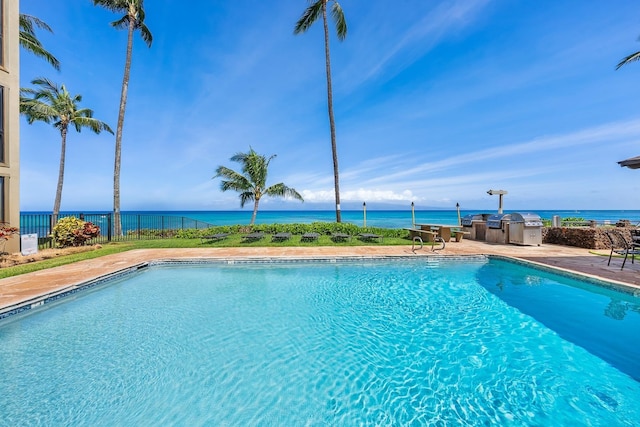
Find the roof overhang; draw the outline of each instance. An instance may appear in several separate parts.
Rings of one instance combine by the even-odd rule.
[[[620,161],[617,163],[622,167],[627,167],[632,169],[636,169],[640,168],[640,156],[635,157]]]

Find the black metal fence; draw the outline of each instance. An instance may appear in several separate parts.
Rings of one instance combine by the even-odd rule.
[[[204,229],[214,226],[209,223],[185,217],[147,214],[125,214],[121,213],[122,235],[114,235],[113,213],[66,213],[58,215],[58,219],[65,217],[73,216],[94,224],[100,227],[100,235],[91,241],[91,243],[104,243],[114,241],[125,241],[169,238],[174,236],[177,230],[192,229]],[[39,248],[53,247],[51,236],[54,219],[52,214],[20,214],[20,234],[37,234]]]

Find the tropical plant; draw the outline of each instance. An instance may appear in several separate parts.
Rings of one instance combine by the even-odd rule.
[[[8,254],[4,250],[7,241],[15,235],[19,233],[19,228],[11,226],[6,223],[0,223],[0,256]]]
[[[112,130],[107,124],[92,117],[93,111],[87,108],[79,108],[78,104],[82,101],[81,95],[71,95],[64,85],[59,86],[45,78],[39,78],[30,82],[38,88],[22,88],[20,98],[20,113],[26,116],[27,121],[30,125],[35,121],[41,121],[51,124],[60,131],[61,139],[61,151],[58,180],[55,200],[53,210],[54,221],[59,215],[64,176],[66,142],[69,126],[73,125],[78,133],[85,127],[98,134],[104,130],[113,134]]]
[[[86,222],[73,216],[61,218],[53,228],[52,234],[52,238],[56,246],[61,248],[71,246],[83,246],[89,240],[96,237],[100,234],[100,228],[96,225],[90,222]]]
[[[640,51],[633,53],[624,58],[617,64],[616,69],[616,70],[627,64],[631,62],[638,61],[640,60]]]
[[[333,108],[333,101],[331,77],[329,40],[329,31],[327,19],[327,5],[328,1],[332,1],[331,14],[336,27],[336,32],[339,40],[342,41],[346,37],[347,31],[347,26],[342,8],[336,0],[311,0],[309,7],[303,13],[301,17],[296,24],[294,30],[295,35],[306,32],[320,16],[322,16],[324,28],[325,56],[325,60],[327,83],[328,111],[329,117],[331,141],[334,175],[335,203],[336,203],[336,222],[341,222],[339,180],[335,124]]]
[[[53,33],[52,29],[45,22],[34,16],[25,14],[19,14],[19,42],[21,47],[35,55],[46,60],[50,64],[57,70],[61,69],[59,60],[44,48],[38,39],[35,33],[35,27],[39,28],[49,32]]]
[[[127,97],[130,75],[133,41],[133,34],[138,29],[143,40],[150,48],[152,41],[152,35],[145,23],[145,14],[143,6],[143,0],[93,0],[94,6],[99,5],[115,13],[125,13],[119,20],[111,22],[112,26],[117,29],[127,29],[128,33],[126,55],[116,133],[114,171],[114,235],[122,235],[122,231],[120,205],[120,186],[121,152],[122,136]]]
[[[220,187],[222,191],[232,190],[240,193],[240,197],[241,207],[244,207],[245,203],[249,201],[254,201],[254,207],[250,225],[254,225],[260,200],[263,196],[282,197],[291,197],[300,201],[304,201],[302,197],[296,190],[281,183],[268,186],[266,184],[269,163],[277,155],[272,155],[268,159],[263,155],[258,154],[250,147],[249,153],[237,153],[229,159],[242,165],[242,173],[237,172],[224,166],[218,166],[214,179],[219,177],[223,179]]]

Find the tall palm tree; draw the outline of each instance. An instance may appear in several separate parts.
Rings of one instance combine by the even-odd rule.
[[[19,42],[21,47],[39,57],[44,59],[52,65],[57,70],[61,69],[59,60],[44,48],[34,32],[36,27],[47,31],[53,33],[51,27],[37,17],[25,14],[19,14]]]
[[[130,74],[133,39],[133,34],[138,29],[143,40],[150,48],[152,41],[152,34],[144,23],[145,15],[143,4],[143,0],[93,0],[94,6],[99,5],[115,13],[125,13],[120,19],[111,23],[112,26],[117,29],[127,29],[128,33],[125,65],[121,91],[121,95],[116,134],[114,172],[114,234],[121,235],[122,231],[120,209],[120,186],[121,152],[122,135]]]
[[[291,197],[301,201],[304,201],[301,195],[294,189],[289,187],[282,183],[275,184],[267,187],[266,182],[269,163],[277,155],[272,155],[268,159],[263,155],[258,154],[250,147],[249,153],[237,153],[229,159],[242,165],[242,172],[237,172],[224,166],[219,166],[216,170],[216,174],[213,178],[223,177],[221,184],[221,191],[233,190],[240,193],[240,197],[241,207],[244,207],[245,203],[249,201],[254,201],[254,206],[250,225],[254,224],[256,217],[260,200],[263,196],[282,197]]]
[[[30,125],[35,121],[53,122],[53,126],[60,131],[61,139],[61,151],[58,180],[55,200],[53,210],[54,223],[59,215],[63,185],[67,135],[69,126],[73,125],[78,133],[85,127],[98,134],[104,130],[113,134],[112,130],[107,124],[92,117],[93,111],[87,108],[79,108],[78,104],[82,99],[81,95],[72,96],[67,90],[65,85],[58,85],[45,78],[39,78],[30,82],[38,88],[21,88],[20,105],[20,112],[25,115]]]
[[[338,160],[336,141],[335,122],[334,118],[332,92],[329,40],[329,31],[327,19],[327,2],[332,1],[331,14],[336,27],[336,32],[339,40],[342,41],[346,37],[347,31],[347,27],[342,8],[336,0],[312,0],[310,6],[303,12],[294,29],[294,34],[298,34],[306,32],[320,16],[322,16],[324,29],[327,85],[328,106],[333,162],[336,211],[336,221],[341,223],[339,183]]]
[[[640,51],[633,53],[624,58],[617,64],[616,69],[616,70],[627,64],[631,62],[638,61],[640,60]]]

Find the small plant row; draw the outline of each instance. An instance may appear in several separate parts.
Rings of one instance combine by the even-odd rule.
[[[330,235],[333,233],[341,233],[355,236],[361,233],[370,233],[392,238],[402,238],[407,236],[406,230],[398,229],[390,229],[374,227],[362,227],[352,224],[344,223],[315,222],[308,224],[261,224],[250,226],[242,225],[220,226],[213,227],[206,229],[190,229],[176,230],[175,235],[176,238],[199,238],[220,233],[243,234],[254,232],[262,232],[267,234],[286,233],[291,233],[294,235],[301,235],[305,233],[317,233],[323,235]]]

